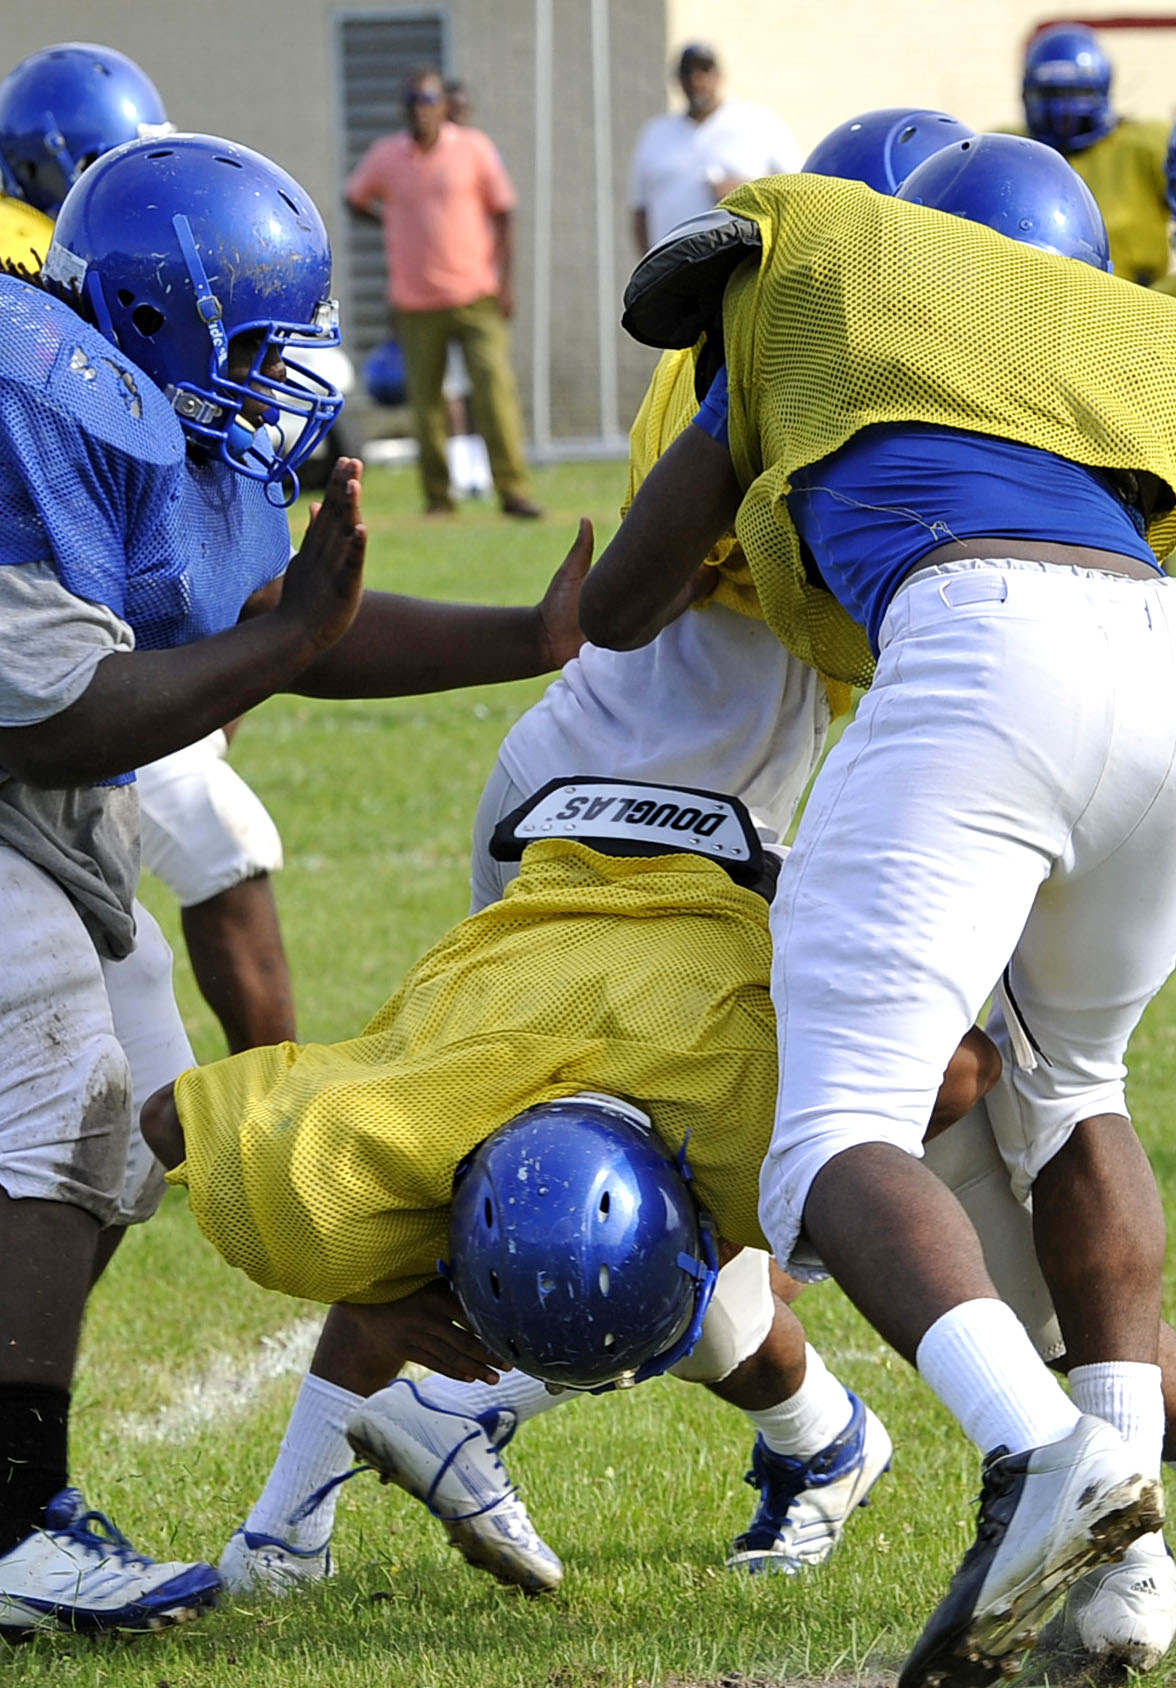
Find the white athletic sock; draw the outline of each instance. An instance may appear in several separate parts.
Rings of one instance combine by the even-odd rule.
[[[1074,1367],[1068,1375],[1072,1399],[1082,1413],[1097,1416],[1112,1424],[1131,1446],[1146,1476],[1160,1476],[1165,1420],[1160,1367],[1144,1363],[1120,1361],[1095,1363]]]
[[[828,1369],[820,1355],[806,1342],[806,1367],[804,1381],[793,1395],[769,1408],[755,1411],[745,1409],[745,1415],[763,1437],[770,1451],[782,1455],[807,1459],[829,1445],[847,1427],[852,1411],[845,1388]]]
[[[418,1386],[423,1397],[433,1406],[475,1418],[491,1410],[514,1415],[513,1424],[520,1425],[562,1403],[574,1399],[576,1392],[565,1391],[553,1395],[542,1382],[516,1369],[500,1375],[499,1383],[492,1385],[476,1382],[462,1382],[437,1374],[430,1375]],[[497,1443],[497,1438],[491,1430],[491,1439]]]
[[[996,1299],[977,1299],[959,1304],[932,1324],[917,1347],[916,1364],[920,1374],[984,1455],[1002,1445],[1013,1453],[1059,1441],[1071,1432],[1081,1412],[1040,1359],[1025,1329],[1009,1307]]]
[[[318,1487],[343,1474],[355,1463],[355,1456],[344,1436],[344,1425],[364,1397],[307,1373],[303,1379],[280,1449],[264,1489],[245,1522],[245,1528],[277,1537],[297,1547],[318,1547],[331,1538],[339,1490],[332,1490],[308,1517],[292,1525],[290,1516]]]

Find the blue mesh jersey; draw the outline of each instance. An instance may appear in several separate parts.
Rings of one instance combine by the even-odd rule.
[[[237,475],[226,464],[189,463],[180,424],[158,387],[67,305],[27,283],[0,275],[0,565],[50,561],[67,591],[105,605],[130,625],[140,648],[169,648],[221,631],[235,623],[248,596],[285,568],[291,550],[285,512],[267,503],[262,484]]]

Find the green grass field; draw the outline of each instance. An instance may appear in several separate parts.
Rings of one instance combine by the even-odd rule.
[[[739,1579],[723,1570],[728,1543],[747,1524],[754,1498],[742,1482],[751,1444],[741,1416],[700,1389],[662,1379],[630,1394],[578,1401],[528,1427],[508,1456],[539,1527],[566,1562],[568,1577],[559,1595],[532,1602],[467,1568],[416,1502],[365,1475],[344,1490],[335,1539],[339,1576],[296,1603],[227,1599],[218,1612],[185,1629],[130,1641],[37,1640],[0,1661],[4,1681],[68,1688],[628,1688],[889,1681],[972,1536],[978,1461],[946,1414],[829,1284],[807,1292],[798,1306],[816,1346],[889,1425],[896,1463],[828,1566],[802,1579]],[[277,883],[306,1040],[350,1036],[397,984],[407,965],[465,910],[467,841],[475,803],[506,727],[543,688],[539,681],[438,697],[349,705],[276,698],[247,721],[232,758],[269,804],[286,840],[287,866]],[[171,1194],[157,1220],[131,1235],[93,1299],[77,1387],[73,1451],[75,1480],[146,1552],[214,1560],[266,1478],[320,1312],[261,1291],[222,1264],[191,1223],[182,1194]],[[625,479],[620,463],[541,470],[535,490],[550,514],[542,523],[507,522],[492,509],[467,506],[452,525],[425,522],[408,471],[373,470],[366,486],[371,585],[449,598],[531,602],[572,540],[579,513],[593,517],[600,546],[612,530]],[[1152,1008],[1133,1051],[1133,1104],[1170,1201],[1176,1201],[1170,1109],[1176,1089],[1176,998],[1170,990]],[[167,892],[150,884],[144,893],[176,944],[179,994],[201,1059],[222,1054],[218,1031],[191,984]]]

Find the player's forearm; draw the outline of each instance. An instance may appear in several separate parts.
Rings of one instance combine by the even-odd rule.
[[[620,526],[585,581],[580,600],[580,624],[587,639],[601,646],[624,651],[644,644],[693,600],[691,581],[713,546],[732,527],[739,500],[739,488],[726,448],[692,425],[662,455],[642,484]]]
[[[287,686],[321,649],[296,617],[272,613],[179,649],[111,654],[100,662],[86,691],[66,709],[33,726],[0,728],[0,766],[28,784],[56,788],[93,784],[134,769],[188,745]]]
[[[436,602],[386,593],[366,592],[356,620],[341,641],[301,674],[292,689],[302,695],[330,698],[366,698],[411,695],[524,678],[548,672],[554,665],[539,607],[496,607]]]

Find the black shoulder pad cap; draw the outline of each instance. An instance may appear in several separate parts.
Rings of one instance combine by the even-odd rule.
[[[717,206],[675,227],[644,256],[633,273],[623,295],[622,327],[636,340],[651,347],[680,349],[691,346],[719,319],[723,293],[731,273],[744,259],[762,256],[762,233],[754,221]]]

